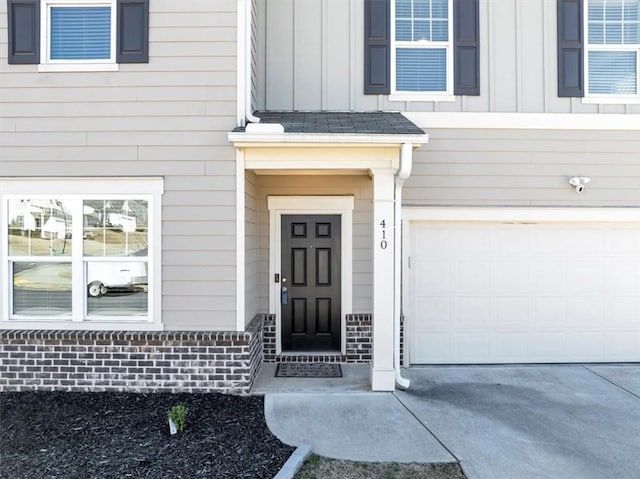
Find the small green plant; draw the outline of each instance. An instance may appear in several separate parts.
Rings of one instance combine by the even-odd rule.
[[[177,432],[182,432],[186,427],[186,421],[188,410],[188,408],[181,404],[172,406],[168,411],[167,414],[169,418],[174,424],[176,428]]]

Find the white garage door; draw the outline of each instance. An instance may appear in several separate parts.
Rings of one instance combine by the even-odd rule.
[[[410,288],[405,300],[410,307],[408,330],[411,364],[640,361],[640,225],[627,223],[513,224],[450,222],[432,223],[412,222],[410,229]]]

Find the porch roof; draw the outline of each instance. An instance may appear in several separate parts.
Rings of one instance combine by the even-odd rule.
[[[283,126],[285,133],[322,134],[351,134],[384,135],[425,135],[424,131],[417,126],[399,112],[312,112],[290,111],[257,111],[254,115],[260,118],[262,124],[279,124]],[[238,127],[232,131],[236,132],[244,132],[246,127]]]

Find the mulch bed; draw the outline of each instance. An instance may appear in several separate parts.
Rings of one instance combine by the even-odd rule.
[[[41,392],[0,393],[0,477],[16,479],[161,478],[249,478],[254,479],[273,478],[295,449],[281,443],[266,427],[263,410],[263,398],[207,394],[164,394]],[[187,427],[184,432],[170,436],[166,410],[177,404],[183,404],[188,408]]]

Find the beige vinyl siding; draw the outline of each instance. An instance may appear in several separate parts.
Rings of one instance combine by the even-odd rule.
[[[258,248],[258,312],[268,312],[268,288],[270,283],[269,272],[269,214],[267,208],[267,195],[283,196],[290,195],[353,195],[355,200],[353,215],[353,313],[370,313],[372,309],[372,254],[371,243],[372,223],[372,184],[369,177],[352,175],[330,176],[303,175],[299,176],[276,176],[266,175],[257,177],[256,185],[259,191],[257,210],[260,223],[259,227]]]
[[[640,105],[606,105],[584,104],[580,98],[558,98],[557,93],[557,20],[555,0],[516,1],[512,0],[480,1],[480,96],[456,97],[454,102],[389,102],[387,96],[363,95],[363,0],[271,0],[258,9],[258,108],[278,110],[346,110],[367,111],[379,109],[401,111],[564,113],[640,113]]]
[[[6,1],[0,4],[0,112],[2,131],[0,139],[0,176],[163,176],[165,191],[162,200],[162,321],[166,330],[236,330],[235,250],[236,246],[235,152],[226,135],[236,125],[236,0],[155,0],[150,3],[149,64],[120,64],[118,72],[74,72],[38,73],[36,65],[7,65]]]
[[[259,312],[257,303],[258,289],[258,271],[260,268],[260,235],[261,235],[259,219],[260,214],[257,210],[259,204],[256,175],[250,171],[245,171],[245,277],[244,281],[245,291],[245,325],[251,321],[255,314]]]
[[[470,130],[432,129],[429,144],[415,153],[412,175],[405,185],[403,196],[403,205],[537,206],[640,206],[640,135],[633,131]],[[574,176],[586,176],[592,179],[582,194],[577,194],[567,181]]]

